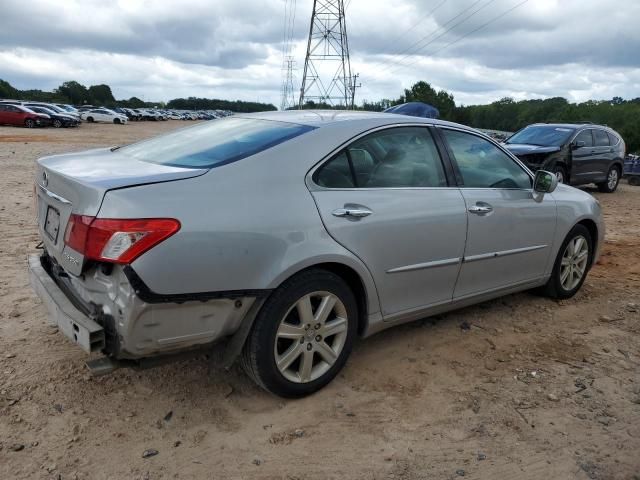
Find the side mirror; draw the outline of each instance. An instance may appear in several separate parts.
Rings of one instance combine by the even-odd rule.
[[[557,176],[553,173],[546,171],[542,170],[538,170],[535,175],[533,187],[533,190],[538,193],[549,193],[553,192],[556,188],[558,184],[558,180]]]
[[[575,149],[580,148],[585,146],[585,142],[583,141],[577,141],[572,144],[573,149]]]

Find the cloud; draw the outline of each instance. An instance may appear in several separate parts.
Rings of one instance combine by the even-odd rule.
[[[458,103],[486,103],[502,97],[529,98],[563,96],[575,101],[621,96],[627,98],[640,97],[640,31],[636,25],[640,14],[640,3],[605,0],[596,3],[577,0],[531,0],[496,21],[489,23],[522,0],[469,0],[425,2],[421,0],[353,0],[348,3],[347,20],[353,71],[361,74],[357,98],[371,100],[396,97],[417,80],[425,80],[454,94]],[[146,99],[165,100],[180,96],[199,96],[266,101],[279,105],[284,17],[284,0],[265,2],[257,0],[224,0],[140,1],[68,0],[64,2],[3,0],[0,34],[1,76],[19,88],[52,88],[71,78],[85,84],[108,83],[118,99],[137,95]],[[301,79],[312,1],[298,1],[291,53],[297,62],[297,85]]]

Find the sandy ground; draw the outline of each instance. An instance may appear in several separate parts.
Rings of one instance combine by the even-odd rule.
[[[640,188],[625,184],[613,195],[594,193],[603,204],[608,230],[604,255],[575,299],[559,302],[522,293],[391,330],[359,343],[343,373],[327,388],[310,398],[287,402],[257,389],[240,370],[219,371],[203,357],[142,372],[121,370],[107,377],[90,378],[84,367],[85,355],[45,322],[45,310],[28,285],[25,256],[38,244],[32,204],[32,179],[35,158],[47,154],[132,141],[185,125],[172,121],[126,125],[83,125],[77,130],[30,130],[0,126],[0,479],[184,479],[225,478],[295,479],[354,478],[448,479],[462,477],[474,479],[640,479]],[[155,449],[159,454],[143,459],[143,451]]]

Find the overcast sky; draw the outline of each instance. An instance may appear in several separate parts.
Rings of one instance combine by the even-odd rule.
[[[563,96],[572,101],[640,97],[640,0],[531,0],[483,28],[477,29],[523,1],[514,0],[347,0],[347,21],[352,70],[359,73],[362,86],[357,92],[357,101],[396,97],[416,81],[423,80],[453,93],[457,104],[487,103],[508,95],[517,99]],[[86,85],[108,83],[117,99],[137,96],[147,101],[192,96],[269,102],[280,106],[282,50],[286,0],[118,0],[0,0],[0,77],[21,89],[51,89],[72,78]],[[312,0],[297,0],[292,53],[297,62],[296,80],[301,81]]]

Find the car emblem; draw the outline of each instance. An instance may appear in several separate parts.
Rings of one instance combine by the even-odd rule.
[[[45,170],[44,172],[43,170],[42,177],[42,185],[43,187],[47,187],[48,185],[48,175]]]

